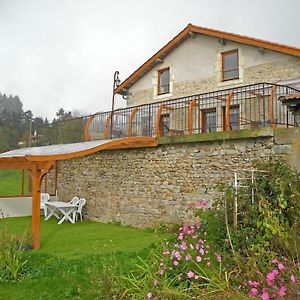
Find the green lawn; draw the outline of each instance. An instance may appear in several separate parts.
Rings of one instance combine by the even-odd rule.
[[[22,179],[22,171],[20,170],[0,170],[0,196],[12,196],[21,195],[22,189],[22,183],[21,185]],[[24,181],[25,195],[28,194],[28,177],[27,172],[25,172]]]
[[[106,299],[104,295],[99,295],[95,289],[95,279],[97,283],[97,272],[105,266],[106,262],[113,259],[121,263],[125,270],[130,271],[134,266],[137,260],[137,254],[143,257],[148,254],[151,244],[158,242],[166,236],[152,233],[139,229],[109,224],[104,224],[88,221],[80,222],[73,224],[66,222],[58,226],[56,219],[41,222],[41,250],[27,251],[28,261],[28,271],[22,280],[16,282],[0,283],[0,299]],[[20,234],[30,232],[31,228],[31,218],[22,217],[20,218],[0,219],[0,233],[5,226],[10,232]]]

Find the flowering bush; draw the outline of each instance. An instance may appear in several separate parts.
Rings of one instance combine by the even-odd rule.
[[[203,275],[202,269],[203,265],[210,266],[211,263],[210,258],[210,246],[207,242],[205,229],[199,224],[189,226],[185,225],[180,228],[176,243],[172,244],[166,243],[162,254],[163,254],[160,264],[159,275],[168,274],[176,274],[178,281],[184,280],[199,281]]]
[[[299,273],[299,263],[289,263],[286,258],[282,258],[283,262],[276,259],[273,259],[270,264],[271,271],[265,275],[259,271],[257,271],[257,276],[256,280],[249,280],[246,285],[250,297],[260,298],[261,300],[282,299],[300,299],[300,276],[295,274]]]

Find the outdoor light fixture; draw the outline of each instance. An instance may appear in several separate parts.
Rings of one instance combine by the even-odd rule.
[[[115,71],[114,73],[113,84],[113,88],[112,101],[111,118],[111,128],[110,137],[112,140],[113,136],[112,134],[113,128],[113,116],[115,101],[115,89],[120,85],[121,81],[119,78],[119,71]]]

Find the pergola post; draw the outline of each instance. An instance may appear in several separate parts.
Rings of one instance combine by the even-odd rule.
[[[40,199],[41,177],[41,171],[38,167],[37,164],[34,164],[32,170],[31,168],[32,184],[32,245],[33,249],[39,249],[40,247]]]

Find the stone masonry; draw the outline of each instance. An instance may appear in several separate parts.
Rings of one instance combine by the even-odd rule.
[[[184,137],[170,137],[161,141],[162,144],[154,148],[148,148],[104,151],[91,155],[70,160],[61,161],[58,165],[58,194],[62,200],[68,200],[77,195],[86,198],[87,202],[84,212],[86,218],[103,222],[118,221],[124,224],[140,227],[153,226],[163,223],[179,223],[187,219],[186,207],[188,203],[202,198],[210,200],[218,195],[217,185],[232,180],[234,171],[240,171],[251,167],[255,161],[268,158],[275,154],[286,155],[290,150],[292,146],[286,134],[282,133],[275,135],[271,129],[257,129],[255,130],[245,130],[235,133],[231,131],[230,136],[225,132],[204,134],[191,136],[193,140],[184,140]]]

